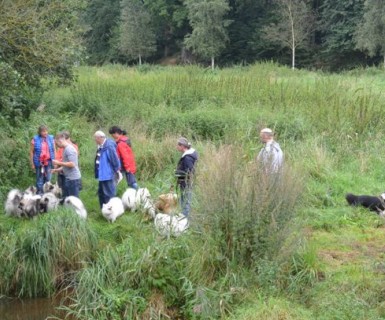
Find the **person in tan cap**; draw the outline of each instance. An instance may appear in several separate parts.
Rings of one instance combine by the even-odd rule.
[[[260,138],[264,146],[260,151],[257,157],[257,161],[259,161],[263,167],[266,173],[274,173],[279,172],[282,167],[283,163],[283,153],[281,149],[279,144],[274,140],[274,135],[273,131],[269,128],[265,128],[260,131]]]

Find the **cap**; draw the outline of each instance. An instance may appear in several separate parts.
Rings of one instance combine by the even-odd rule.
[[[265,128],[260,131],[262,133],[268,133],[272,134],[274,132],[269,128]]]
[[[178,145],[181,145],[186,147],[190,147],[191,145],[186,138],[182,137],[180,137],[177,141]]]

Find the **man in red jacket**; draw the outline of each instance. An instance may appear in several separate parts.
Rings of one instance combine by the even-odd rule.
[[[116,126],[114,126],[109,129],[109,133],[114,139],[117,145],[117,153],[121,163],[121,170],[126,177],[127,182],[128,186],[137,190],[138,186],[135,175],[136,169],[135,158],[131,146],[130,139],[126,135],[126,131],[121,129]]]

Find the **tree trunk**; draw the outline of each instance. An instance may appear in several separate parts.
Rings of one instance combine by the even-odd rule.
[[[211,67],[213,71],[215,67],[215,64],[214,57],[211,57]]]
[[[142,59],[140,53],[138,59],[139,57],[139,64],[141,67],[142,63]]]
[[[296,35],[294,27],[294,19],[291,6],[289,2],[288,11],[289,9],[289,14],[291,25],[291,33],[292,39],[291,37],[292,42],[291,46],[292,52],[292,68],[294,71],[295,67],[295,46]]]

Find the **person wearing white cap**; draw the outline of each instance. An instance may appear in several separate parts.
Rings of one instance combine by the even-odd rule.
[[[100,131],[95,131],[94,138],[97,145],[98,146],[95,159],[95,177],[99,182],[98,189],[98,193],[100,208],[102,208],[103,204],[108,203],[110,199],[116,196],[116,175],[121,177],[120,168],[120,162],[116,150],[116,144],[112,139],[107,139],[104,132]]]
[[[267,173],[276,173],[280,171],[282,167],[283,163],[283,153],[281,149],[279,144],[274,140],[274,135],[273,131],[269,128],[265,128],[260,131],[260,138],[264,146],[260,151],[257,157],[257,161],[259,161],[263,167],[264,171]]]

